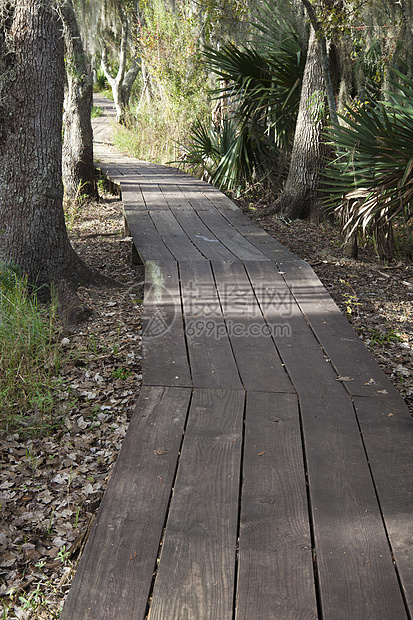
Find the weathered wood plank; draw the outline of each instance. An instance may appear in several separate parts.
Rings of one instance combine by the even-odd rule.
[[[163,241],[153,223],[149,213],[132,211],[128,210],[125,214],[129,230],[134,242],[136,248],[143,261],[152,260],[166,262],[173,262],[176,260]]]
[[[140,182],[139,185],[141,191],[148,211],[153,210],[169,210],[169,206],[160,190],[158,184],[155,182],[149,183],[145,183]]]
[[[245,262],[246,269],[267,322],[271,329],[279,353],[294,386],[299,394],[313,394],[324,393],[345,395],[345,391],[335,372],[329,362],[329,358],[323,351],[285,283],[277,267],[272,263],[256,262]]]
[[[174,478],[191,394],[191,390],[182,388],[143,388],[130,424],[119,456],[83,554],[61,616],[61,620],[131,620],[144,619],[160,542]]]
[[[237,537],[239,485],[244,405],[244,391],[210,390],[195,390],[187,424],[183,445],[154,588],[149,616],[151,620],[181,619],[192,620],[232,620]]]
[[[375,361],[365,346],[330,296],[310,266],[302,261],[285,261],[281,266],[283,275],[292,291],[293,295],[330,359],[338,374],[351,378],[345,384],[346,389],[353,395],[370,396],[376,396],[380,397],[385,393],[397,396],[397,391]]]
[[[214,204],[202,193],[203,186],[197,185],[196,183],[186,186],[180,185],[180,189],[183,193],[186,198],[191,205],[195,212],[202,211],[206,211],[215,212],[216,208]]]
[[[315,542],[318,582],[323,618],[327,620],[347,620],[355,618],[370,620],[401,620],[407,616],[399,586],[374,486],[350,396],[345,397],[300,395],[300,399]]]
[[[318,617],[313,568],[312,546],[306,489],[306,483],[297,396],[287,394],[270,394],[249,392],[247,396],[240,525],[236,620],[310,620]]]
[[[355,397],[354,402],[367,454],[392,551],[408,605],[411,613],[413,612],[413,421],[409,411],[401,398],[369,398]]]
[[[147,262],[145,273],[145,286],[143,312],[142,353],[143,383],[147,385],[180,386],[192,386],[192,382],[187,352],[182,314],[178,267],[176,263],[163,263]]]
[[[268,234],[247,216],[239,210],[226,210],[222,213],[235,229],[239,232],[251,243],[270,259],[277,263],[280,261],[291,260],[297,260],[297,257],[284,246]]]
[[[226,210],[233,211],[238,210],[238,208],[226,195],[221,192],[217,188],[210,184],[204,184],[202,188],[202,193],[220,210]]]
[[[181,286],[183,303],[185,329],[193,383],[195,387],[241,389],[242,385],[228,336],[211,268],[208,261],[199,262],[183,261],[180,265]]]
[[[174,209],[174,215],[186,233],[202,254],[210,260],[215,260],[232,261],[237,260],[236,256],[226,248],[206,226],[194,211],[185,209],[184,210]]]
[[[163,194],[170,208],[173,213],[176,209],[183,210],[192,210],[192,206],[187,199],[181,190],[180,185],[170,183],[160,183],[159,187]],[[179,179],[173,179],[179,183]]]
[[[220,299],[230,340],[243,385],[246,390],[273,392],[295,392],[271,336],[271,328],[264,319],[253,289],[245,271],[243,264],[239,262],[224,262],[213,261],[212,264]]]
[[[204,223],[223,244],[226,247],[239,259],[245,261],[271,261],[265,255],[239,233],[217,209],[215,212],[205,211],[197,211],[200,217]]]
[[[162,238],[165,244],[176,259],[181,261],[186,260],[206,260],[202,254],[194,244],[191,239],[187,236],[172,212],[164,210],[158,212],[152,211],[150,213],[151,218],[155,225],[158,232]]]

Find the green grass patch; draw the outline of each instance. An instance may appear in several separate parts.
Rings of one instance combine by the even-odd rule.
[[[206,98],[202,92],[198,97],[177,102],[171,99],[148,103],[143,101],[139,104],[132,104],[126,127],[120,125],[116,126],[114,141],[116,147],[129,155],[141,160],[164,164],[180,160],[183,154],[181,144],[186,143],[191,124],[198,118],[204,119],[208,118],[208,107]]]
[[[92,106],[91,113],[91,118],[97,118],[101,116],[102,116],[102,108],[101,108],[98,106]]]
[[[5,433],[22,432],[28,435],[40,433],[54,427],[59,421],[59,397],[62,392],[61,380],[58,373],[62,361],[60,349],[57,340],[56,308],[54,304],[44,306],[39,303],[35,294],[29,292],[26,280],[13,265],[0,263],[0,431]]]

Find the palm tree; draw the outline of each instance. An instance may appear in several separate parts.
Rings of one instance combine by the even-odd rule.
[[[273,38],[273,29],[266,26],[264,20],[257,25],[260,35],[255,41],[255,47],[242,47],[229,43],[218,50],[208,48],[203,52],[208,69],[216,75],[222,85],[213,92],[215,98],[225,101],[227,113],[220,123],[211,123],[210,128],[198,122],[192,129],[192,137],[184,152],[184,164],[193,170],[201,170],[218,186],[232,189],[239,188],[254,179],[261,179],[274,171],[274,164],[281,152],[289,152],[298,110],[301,84],[305,59],[297,36],[289,23],[278,18],[278,39]],[[266,51],[258,51],[259,46]]]

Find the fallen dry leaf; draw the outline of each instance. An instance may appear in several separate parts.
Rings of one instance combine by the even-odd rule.
[[[158,456],[168,454],[168,451],[163,447],[161,447],[154,451],[154,454]]]

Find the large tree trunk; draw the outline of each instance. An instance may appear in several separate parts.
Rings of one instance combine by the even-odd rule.
[[[91,120],[91,112],[93,96],[93,81],[88,71],[80,33],[73,6],[72,0],[65,0],[60,8],[64,29],[64,34],[66,53],[66,71],[67,79],[65,92],[63,124],[64,128],[63,155],[63,178],[66,194],[71,198],[77,198],[82,195],[91,198],[97,198],[98,194],[95,179],[95,174],[93,156],[93,136]]]
[[[74,313],[68,318],[75,320],[80,309],[75,300],[74,291],[77,284],[106,284],[108,280],[84,264],[72,249],[67,235],[62,204],[63,196],[62,171],[62,111],[64,84],[64,54],[60,20],[49,0],[18,0],[6,28],[10,26],[8,37],[11,52],[7,49],[5,39],[0,39],[0,56],[7,58],[11,71],[0,77],[0,99],[2,106],[0,121],[0,254],[2,259],[18,264],[27,275],[29,282],[47,292],[53,282],[61,294],[60,301],[64,304],[75,304]]]
[[[290,219],[318,217],[319,213],[319,191],[320,172],[323,165],[325,152],[322,140],[322,131],[325,117],[324,102],[324,87],[321,64],[320,47],[313,28],[311,26],[308,50],[304,74],[290,166],[285,186],[279,198],[265,212],[270,213],[280,212]]]

